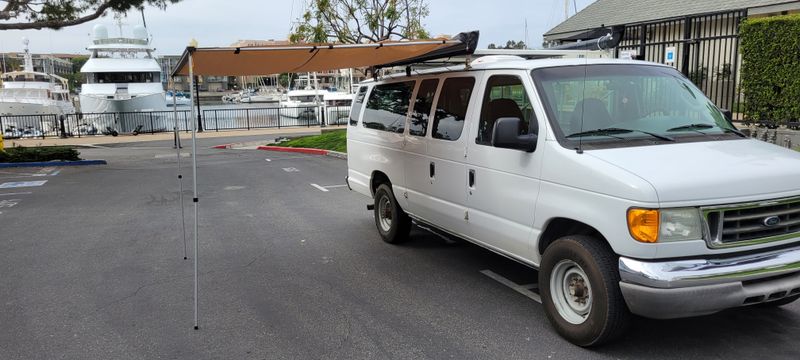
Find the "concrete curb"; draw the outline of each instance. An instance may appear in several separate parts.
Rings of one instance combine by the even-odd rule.
[[[105,165],[107,164],[106,160],[80,160],[78,161],[61,161],[39,162],[32,162],[10,163],[0,163],[0,168],[28,167],[46,167],[57,166],[55,167],[64,166],[74,166],[97,165]]]
[[[288,147],[274,146],[261,146],[257,147],[258,150],[273,151],[284,152],[299,153],[317,155],[328,155],[329,150],[318,149],[310,148]]]
[[[341,159],[347,159],[347,153],[345,153],[329,150],[310,148],[283,147],[280,146],[260,146],[256,148],[257,150],[299,153],[315,155],[320,155],[329,156]]]

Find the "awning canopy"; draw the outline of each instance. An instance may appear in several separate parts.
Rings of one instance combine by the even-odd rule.
[[[441,39],[398,41],[364,44],[308,44],[285,46],[187,48],[173,72],[172,76],[189,75],[189,58],[191,54],[194,67],[193,71],[194,75],[207,76],[234,76],[267,75],[283,73],[310,72],[349,68],[399,66],[429,60],[469,54],[473,53],[478,41],[478,31],[459,34],[451,39]]]

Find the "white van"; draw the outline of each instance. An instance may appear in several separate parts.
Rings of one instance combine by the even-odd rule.
[[[464,239],[538,269],[540,294],[549,320],[560,335],[577,345],[590,346],[609,341],[624,331],[632,313],[658,319],[703,315],[738,306],[781,306],[800,298],[800,153],[745,137],[694,84],[671,67],[645,62],[599,59],[518,60],[507,57],[484,57],[465,67],[397,75],[362,83],[353,104],[348,131],[348,184],[352,190],[374,198],[374,215],[379,234],[388,244],[406,241],[412,221]]]

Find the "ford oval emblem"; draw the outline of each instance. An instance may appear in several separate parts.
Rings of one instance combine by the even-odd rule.
[[[778,216],[769,216],[771,217],[764,218],[762,222],[764,226],[769,227],[778,226],[776,225],[780,224],[781,220]]]

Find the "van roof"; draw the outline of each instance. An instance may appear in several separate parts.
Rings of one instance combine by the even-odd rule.
[[[630,64],[669,67],[668,65],[638,60],[629,60],[602,58],[577,58],[539,59],[527,60],[519,58],[519,60],[513,59],[505,59],[498,61],[493,61],[478,63],[473,63],[470,69],[466,69],[466,65],[457,65],[421,70],[412,70],[411,78],[426,75],[456,72],[505,69],[510,70],[531,70],[539,68],[569,66],[604,64]],[[395,79],[400,79],[408,77],[405,73],[397,73],[384,76],[378,82]],[[368,79],[360,83],[365,84],[375,83],[375,79]]]

